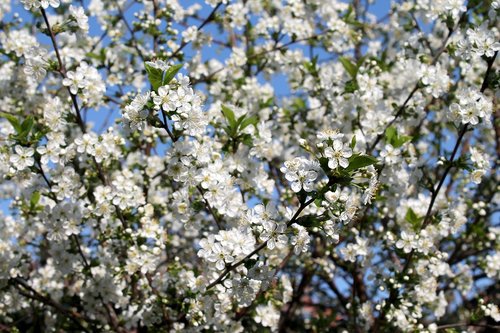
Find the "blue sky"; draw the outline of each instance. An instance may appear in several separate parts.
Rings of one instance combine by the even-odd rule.
[[[222,62],[229,56],[229,50],[222,48],[215,43],[210,47],[205,47],[202,52],[203,60],[217,59]],[[390,6],[390,1],[384,0],[379,0],[370,5],[370,12],[379,18],[383,17],[389,12]],[[275,92],[279,96],[288,94],[289,90],[286,81],[283,77],[278,75],[271,80]],[[94,123],[96,130],[100,128],[108,112],[101,110],[100,111],[90,110],[87,120]],[[31,15],[20,5],[19,1],[13,1],[12,12],[6,16],[6,21],[11,19],[13,13],[18,13],[20,17],[29,22],[31,21]],[[91,17],[89,22],[90,26],[89,34],[93,36],[99,36],[103,33],[95,18]],[[225,36],[220,34],[214,25],[209,24],[205,27],[204,31],[219,37],[218,39],[224,40]],[[134,20],[133,8],[140,8],[140,5],[136,5],[126,12],[126,17],[131,26]],[[52,50],[49,38],[41,34],[38,34],[39,41],[47,46],[48,49]],[[208,16],[212,9],[210,6],[203,4],[203,8],[200,14],[201,18]],[[0,200],[0,210],[7,213],[8,209],[9,201],[5,200]],[[450,142],[445,147],[448,151],[455,141],[455,134],[450,135]],[[179,2],[186,6],[196,3],[200,3],[200,1],[188,0]],[[193,51],[189,45],[184,50],[188,58],[193,55]],[[341,278],[336,280],[340,285],[341,289],[348,288]],[[200,23],[194,20],[189,23],[193,25],[197,25]],[[91,2],[85,0],[83,5],[87,6]],[[424,31],[428,31],[428,26],[422,25]],[[118,116],[119,112],[115,111],[112,118]],[[105,37],[104,42],[105,45],[110,41]],[[327,58],[328,54],[324,53],[319,55]],[[177,26],[178,29],[182,31],[183,27]],[[488,283],[483,280],[482,283]],[[79,2],[74,3],[79,5]],[[294,46],[299,48],[301,46]]]
[[[229,50],[214,43],[212,46],[203,48],[202,53],[204,60],[217,59],[223,62],[229,55]],[[101,127],[108,115],[108,110],[90,110],[87,115],[86,120],[94,125],[94,130],[98,131]],[[272,78],[271,83],[277,96],[288,95],[289,89],[286,80],[282,75],[277,75]],[[389,12],[390,6],[390,1],[384,0],[379,0],[370,5],[370,12],[379,18],[383,17]],[[14,13],[18,13],[21,18],[27,22],[32,22],[31,14],[23,8],[19,1],[13,1],[12,12],[6,16],[7,20],[11,19]],[[202,9],[200,13],[200,17],[207,17],[213,8],[200,1],[190,0],[180,1],[186,7],[198,3],[202,3]],[[92,36],[101,36],[102,30],[95,17],[90,17],[89,24],[89,34]],[[209,24],[205,26],[204,31],[213,35],[215,39],[225,40],[228,36],[222,35],[214,24]],[[127,20],[131,26],[135,19],[133,15],[135,10],[142,8],[142,5],[136,4],[129,9],[126,13]],[[38,40],[50,50],[52,50],[52,46],[48,37],[39,33],[37,36]],[[111,117],[111,121],[119,116],[119,111],[116,105],[110,104],[114,111]],[[189,45],[184,50],[187,58],[189,58],[195,53]],[[8,206],[8,201],[0,201],[0,209],[5,211]],[[318,52],[320,58],[327,58],[330,56],[325,52]],[[90,2],[86,0],[80,2],[75,2],[75,6],[82,2],[86,8]],[[188,23],[196,26],[201,23],[197,20],[193,20]],[[113,88],[108,88],[108,95],[113,95]],[[103,42],[104,46],[109,43],[109,39],[106,37]],[[184,28],[181,26],[175,26],[181,32]],[[293,46],[296,48],[301,48],[305,50],[306,47],[300,46]],[[204,90],[204,86],[198,86],[195,88]],[[264,81],[263,77],[259,77],[259,81]],[[53,9],[48,9],[49,14]],[[144,85],[147,86],[147,81]],[[127,36],[130,34],[126,32]],[[453,135],[451,139],[453,142]]]

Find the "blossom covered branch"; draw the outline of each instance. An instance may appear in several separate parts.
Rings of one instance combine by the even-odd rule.
[[[404,1],[389,5],[381,0],[315,1],[207,0],[187,4],[182,1],[25,0],[0,3],[0,320],[0,330],[12,331],[157,332],[309,332],[343,331],[354,332],[428,332],[465,327],[479,331],[498,328],[500,313],[493,293],[500,277],[500,243],[498,173],[500,124],[497,111],[500,2],[468,0]]]

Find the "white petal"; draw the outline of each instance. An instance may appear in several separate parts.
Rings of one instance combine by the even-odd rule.
[[[300,182],[293,182],[291,185],[292,191],[297,192],[295,193],[300,192],[300,191],[302,187]]]
[[[339,151],[342,150],[343,146],[342,142],[339,140],[334,140],[333,145],[333,147],[335,151]]]

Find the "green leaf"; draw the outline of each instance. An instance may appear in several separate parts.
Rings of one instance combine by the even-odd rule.
[[[245,118],[242,120],[239,126],[240,130],[242,130],[251,125],[252,125],[256,126],[258,122],[258,118],[255,116],[250,116],[252,117]]]
[[[354,79],[347,81],[345,85],[344,92],[345,93],[352,93],[359,89],[359,86],[356,80]]]
[[[305,68],[308,73],[314,76],[317,76],[317,63],[318,57],[316,56],[314,56],[312,60],[313,61],[308,62],[308,61],[303,63],[304,68]]]
[[[274,98],[272,97],[268,99],[267,100],[260,103],[260,108],[262,108],[271,107],[274,103]]]
[[[414,230],[419,230],[421,221],[424,219],[419,217],[418,217],[414,211],[410,208],[409,207],[405,216],[405,220],[411,224]]]
[[[36,191],[32,194],[30,201],[30,204],[31,208],[35,208],[38,203],[41,197],[40,192]]]
[[[352,171],[371,165],[375,164],[379,161],[373,157],[366,155],[353,155],[349,160],[349,166],[343,170],[348,171]]]
[[[320,157],[319,160],[321,168],[328,174],[328,173],[330,169],[328,166],[328,162],[329,162],[328,158],[324,157]]]
[[[49,131],[47,128],[43,128],[36,131],[32,134],[31,141],[34,142],[39,142],[42,137],[46,135]]]
[[[236,121],[237,126],[239,127],[239,126],[245,118],[246,116],[247,115],[243,115],[239,117]]]
[[[223,129],[230,137],[232,135],[231,130],[228,126],[224,126]]]
[[[306,108],[306,101],[301,98],[295,98],[292,104],[296,111],[297,110],[302,110]]]
[[[248,259],[244,262],[244,266],[248,269],[252,268],[256,264],[258,260],[254,259]]]
[[[162,85],[163,74],[163,71],[160,69],[154,67],[146,63],[145,66],[148,77],[153,90],[157,92],[158,88]]]
[[[97,53],[88,52],[90,53],[86,53],[86,57],[97,60],[101,62],[104,62],[105,60],[105,53],[95,54]]]
[[[395,127],[391,126],[392,127],[387,128],[385,134],[386,142],[390,143],[391,145],[394,141],[394,140],[397,136],[397,131]]]
[[[232,131],[236,130],[237,124],[234,113],[231,109],[223,105],[221,106],[222,112],[228,123],[231,130]]]
[[[411,136],[399,135],[395,127],[391,126],[392,127],[387,128],[385,134],[386,142],[390,144],[395,148],[399,148],[400,147],[405,143],[409,141],[414,137]]]
[[[405,143],[412,140],[413,137],[412,136],[408,136],[402,135],[403,136],[398,136],[394,146],[395,148],[399,148],[400,147]]]
[[[163,78],[162,85],[167,85],[175,76],[180,70],[183,66],[183,64],[176,64],[178,65],[174,65],[167,69],[165,73]]]
[[[367,56],[365,55],[360,58],[359,59],[356,64],[357,69],[359,69],[364,62],[367,58]]]
[[[353,149],[354,149],[354,148],[356,144],[356,137],[357,136],[353,135],[350,145],[350,148]]]
[[[339,61],[341,62],[343,66],[349,74],[353,79],[356,77],[358,69],[357,66],[352,63],[348,58],[344,57],[339,57]]]
[[[469,171],[470,172],[474,171],[472,165],[468,163],[468,159],[464,156],[462,156],[457,159],[457,160],[453,162],[453,165],[457,168]]]
[[[160,86],[167,85],[172,80],[182,67],[184,65],[180,64],[174,65],[169,68],[165,71],[158,68],[152,66],[145,62],[146,71],[153,90],[157,91]]]
[[[347,19],[349,20],[345,20],[345,22],[354,26],[358,28],[361,28],[365,26],[366,25],[361,22],[353,19]]]
[[[21,127],[19,121],[15,116],[4,112],[0,112],[0,116],[4,118],[13,126],[17,133],[21,131]]]
[[[351,5],[349,5],[347,9],[346,13],[343,18],[344,20],[348,20],[353,12],[353,6]]]
[[[294,222],[296,223],[307,228],[315,227],[319,227],[321,224],[321,222],[316,216],[312,215],[305,215],[300,217]]]
[[[205,203],[200,200],[197,200],[193,202],[191,206],[195,212],[199,212],[203,209],[205,208]]]
[[[251,135],[249,134],[244,134],[241,138],[241,142],[246,145],[250,147],[254,146],[253,145],[253,139]]]
[[[34,120],[32,116],[30,116],[26,118],[21,125],[19,135],[22,138],[26,138],[29,134],[34,124]]]
[[[329,177],[329,181],[333,184],[332,188],[332,192],[336,190],[336,186],[337,184],[342,185],[349,186],[353,178],[342,174],[343,175],[337,175],[331,176]]]
[[[414,211],[410,208],[409,207],[405,216],[405,220],[411,223],[416,222],[414,221],[418,222],[418,217]]]

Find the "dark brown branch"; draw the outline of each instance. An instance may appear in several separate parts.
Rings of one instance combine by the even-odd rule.
[[[44,296],[34,289],[27,283],[23,279],[19,278],[11,278],[10,281],[11,283],[19,292],[23,296],[40,302],[55,309],[61,314],[68,317],[74,324],[82,330],[86,332],[92,332],[82,324],[82,321],[86,321],[89,323],[92,321],[77,312],[66,308],[61,305],[48,296]]]
[[[289,323],[290,318],[296,310],[300,300],[304,294],[307,287],[311,281],[314,275],[315,267],[306,266],[303,271],[300,283],[296,290],[293,294],[292,299],[285,313],[281,316],[279,326],[279,332],[283,333],[287,332],[287,328]]]
[[[49,32],[50,37],[58,62],[59,67],[58,72],[64,77],[62,78],[67,78],[66,74],[66,70],[61,58],[55,37],[55,35],[52,29],[45,11],[43,8],[40,8],[43,17],[47,28]],[[75,111],[78,125],[84,134],[86,131],[86,127],[81,115],[80,109],[78,104],[76,95],[71,92],[70,87],[66,87],[71,98]]]
[[[222,221],[221,221],[219,216],[218,215],[213,209],[209,203],[204,197],[204,192],[203,188],[199,185],[195,186],[202,197],[205,203],[205,205],[210,214],[212,215],[219,230],[222,230]]]
[[[327,33],[332,30],[328,29],[316,34],[302,38],[293,40],[279,46],[274,47],[268,50],[264,50],[258,53],[256,53],[247,58],[247,61],[252,60],[259,57],[264,55],[282,50],[292,45],[302,42],[316,39]],[[193,85],[200,82],[207,81],[213,78],[217,74],[228,68],[226,67],[222,67],[209,74],[203,79],[197,80],[193,80]]]
[[[334,293],[336,296],[339,302],[346,311],[348,310],[347,307],[348,301],[346,297],[342,294],[334,282],[326,276],[320,275],[320,277],[329,287]]]
[[[203,27],[215,18],[215,14],[216,12],[222,4],[222,2],[219,2],[213,9],[212,11],[202,23],[198,26],[197,31],[199,31],[203,29]],[[169,56],[169,60],[173,58],[189,44],[190,43],[183,40],[180,46]]]
[[[139,47],[136,36],[134,31],[126,19],[125,14],[119,4],[118,1],[114,0],[117,10],[121,20],[123,21],[126,28],[129,32],[131,36],[131,40],[134,48],[137,52],[142,61],[146,61],[146,59]]]
[[[451,155],[447,163],[448,164],[436,188],[432,193],[432,197],[422,224],[421,230],[430,224],[433,207],[436,199],[442,186],[443,185],[448,174],[453,167],[453,163],[458,152],[462,140],[468,128],[468,124],[465,124],[460,132]],[[374,325],[374,330],[376,331],[381,321],[385,319],[385,314],[389,306],[394,303],[398,296],[398,289],[392,288],[386,305],[382,310]],[[494,56],[488,59],[487,69],[480,90],[481,94],[488,88],[489,76],[498,52],[497,50],[494,55]],[[404,266],[399,275],[404,276],[410,267],[412,263],[415,252],[413,249],[408,255]]]
[[[402,106],[399,107],[393,119],[387,124],[382,132],[378,134],[373,144],[369,147],[368,152],[372,152],[385,134],[385,131],[390,127],[398,120],[400,116],[402,116],[409,102],[414,95],[420,88],[419,82],[417,82],[412,90],[404,102]],[[461,22],[466,19],[467,15],[464,13],[457,24],[454,28],[450,28],[447,35],[444,40],[441,46],[434,56],[431,65],[435,65],[439,59],[441,55],[446,49],[446,45],[453,33],[458,27]]]
[[[466,327],[468,326],[473,327],[477,327],[490,328],[494,330],[500,330],[500,325],[490,325],[484,324],[464,323],[457,323],[455,324],[451,324],[441,325],[437,327],[439,331],[440,330],[443,330],[449,328]]]
[[[240,260],[233,264],[227,266],[225,270],[219,275],[219,277],[209,284],[206,289],[208,290],[212,288],[216,285],[220,283],[228,274],[236,268],[245,263],[247,260],[267,246],[268,240],[266,240],[258,246],[250,253]],[[287,224],[288,227],[295,222],[299,216],[301,212],[315,200],[315,197],[314,197],[302,204],[291,219]]]

